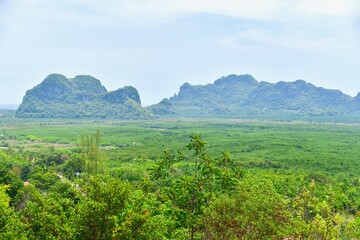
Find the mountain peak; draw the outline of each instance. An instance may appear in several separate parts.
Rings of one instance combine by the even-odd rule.
[[[308,83],[304,80],[300,79],[297,80],[293,83],[300,85],[304,85]]]
[[[108,118],[131,119],[145,119],[154,117],[151,113],[141,107],[140,97],[137,91],[134,87],[128,86],[109,93],[99,80],[89,75],[79,75],[73,78],[69,79],[60,74],[50,74],[37,86],[27,91],[22,103],[19,107],[16,113],[16,117],[31,118]]]
[[[67,78],[63,75],[55,73],[51,74],[50,74],[43,80],[42,84],[45,85],[65,85],[69,84],[69,82]]]
[[[332,90],[319,87],[300,79],[292,82],[281,81],[276,83],[263,82],[259,82],[252,76],[248,74],[242,75],[231,74],[216,80],[213,84],[199,85],[194,86],[186,83],[181,86],[179,93],[170,98],[172,112],[181,115],[192,116],[216,116],[220,115],[237,116],[262,115],[267,114],[297,115],[322,116],[327,115],[331,116],[352,113],[356,114],[360,113],[360,94],[354,98],[347,95],[338,90]],[[158,112],[166,114],[166,111]]]
[[[109,92],[103,96],[103,99],[110,103],[115,104],[121,103],[120,104],[126,103],[126,101],[130,99],[141,105],[141,102],[139,94],[136,88],[135,88],[131,86],[126,86],[124,87],[119,89],[111,92]]]
[[[107,91],[105,87],[101,84],[100,80],[97,79],[89,75],[79,75],[75,76],[75,78],[69,80],[71,80],[73,84],[75,89],[79,91],[84,91],[95,94],[106,93]]]
[[[249,74],[239,75],[232,74],[225,77],[222,77],[214,82],[214,85],[218,86],[225,85],[233,84],[244,83],[250,85],[256,85],[259,83],[253,76]]]

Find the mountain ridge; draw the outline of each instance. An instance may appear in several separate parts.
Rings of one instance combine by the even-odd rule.
[[[22,102],[16,112],[16,117],[25,118],[104,118],[135,119],[146,119],[155,117],[150,112],[141,107],[141,103],[140,96],[136,88],[130,86],[126,86],[113,91],[108,91],[99,80],[89,75],[79,75],[72,78],[68,78],[60,74],[50,74],[39,84],[26,92]]]
[[[319,87],[300,79],[290,82],[280,81],[275,83],[271,83],[263,81],[259,82],[251,74],[238,75],[232,74],[215,80],[212,84],[200,85],[192,85],[189,83],[184,83],[180,88],[178,93],[168,99],[167,108],[159,103],[152,106],[148,109],[158,113],[157,108],[161,108],[165,116],[167,111],[173,115],[200,116],[229,116],[277,114],[298,115],[325,116],[355,114],[360,113],[360,93],[355,98],[343,93],[339,90],[328,89]]]
[[[271,116],[276,115],[285,116],[346,116],[354,114],[360,115],[360,92],[356,97],[352,97],[336,89],[326,89],[300,79],[290,82],[281,81],[274,83],[256,80],[251,74],[237,75],[233,74],[219,78],[211,83],[203,85],[193,85],[187,82],[181,85],[178,92],[171,97],[164,99],[158,103],[144,108],[141,105],[141,100],[137,89],[131,86],[126,86],[113,91],[108,91],[99,80],[89,75],[79,75],[72,78],[68,78],[60,74],[50,74],[42,82],[26,92],[23,101],[17,110],[15,116],[21,118],[103,118],[126,119],[150,119],[156,117],[167,117],[171,116],[188,117],[242,117]]]

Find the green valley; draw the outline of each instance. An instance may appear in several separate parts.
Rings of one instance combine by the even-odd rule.
[[[231,119],[198,119],[176,118],[159,120],[135,121],[104,120],[19,120],[0,119],[1,169],[1,193],[9,197],[3,198],[1,228],[0,234],[3,238],[42,239],[163,239],[282,239],[357,239],[360,235],[360,191],[359,176],[360,124],[293,122],[278,122]]]

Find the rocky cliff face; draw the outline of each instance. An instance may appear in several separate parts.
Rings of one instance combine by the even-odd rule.
[[[44,79],[42,83],[27,91],[22,103],[19,107],[16,113],[16,117],[31,118],[109,118],[134,119],[152,118],[152,114],[141,107],[140,97],[137,90],[133,87],[126,87],[113,91],[108,92],[98,79],[87,75],[81,75],[71,79],[59,74],[51,74]]]

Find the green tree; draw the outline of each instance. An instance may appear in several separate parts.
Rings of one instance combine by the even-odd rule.
[[[176,170],[175,164],[185,159],[184,154],[180,154],[172,155],[169,151],[165,151],[165,156],[158,161],[152,170],[151,174],[152,178],[162,187],[161,189],[165,196],[160,196],[164,199],[170,199],[173,205],[173,212],[176,217],[178,226],[187,229],[189,233],[188,238],[193,239],[200,237],[199,234],[200,224],[199,226],[200,218],[204,210],[208,205],[210,200],[217,191],[231,191],[237,182],[237,178],[242,177],[242,171],[234,163],[230,158],[229,153],[223,153],[221,157],[216,161],[207,154],[206,149],[206,143],[198,132],[190,135],[190,142],[186,146],[192,153],[193,157],[188,167],[190,170],[186,171]]]
[[[243,179],[231,193],[225,193],[214,198],[204,212],[201,219],[203,226],[204,239],[282,239],[288,237],[293,237],[292,231],[293,225],[291,221],[291,215],[283,199],[276,192],[272,184],[268,181],[249,179]]]
[[[13,171],[9,170],[6,166],[0,163],[0,184],[7,185],[6,191],[12,200],[14,199],[18,192],[23,186],[23,182],[20,178],[20,177],[16,175]]]
[[[316,188],[316,184],[314,180],[309,184],[308,188],[304,188],[293,200],[292,204],[295,211],[295,215],[299,221],[301,228],[299,228],[299,232],[302,238],[311,239],[338,239],[344,235],[344,231],[345,221],[344,217],[337,211],[333,200],[334,196],[326,196],[326,200],[321,201],[315,194]]]
[[[97,129],[95,134],[87,134],[82,137],[81,144],[82,160],[83,158],[84,168],[85,172],[89,174],[101,174],[105,173],[105,162],[104,164],[105,159],[100,149],[100,139],[101,135],[99,129]]]
[[[226,191],[231,190],[235,187],[240,179],[243,178],[244,174],[241,168],[237,166],[233,160],[231,159],[230,154],[229,152],[222,152],[222,156],[217,160],[216,165],[216,175],[215,177],[217,181],[217,184],[218,190],[222,191]]]
[[[76,208],[77,219],[76,223],[77,229],[77,234],[76,239],[92,239],[96,240],[107,239],[112,239],[113,232],[115,231],[116,227],[122,220],[123,213],[131,191],[132,189],[131,185],[114,178],[95,176],[90,176],[86,181],[84,180],[79,186],[86,197],[79,202]]]
[[[22,223],[18,214],[11,206],[10,208],[10,198],[8,194],[5,192],[9,189],[9,185],[0,185],[0,239],[12,240],[13,239],[27,239],[25,235],[25,224]]]

